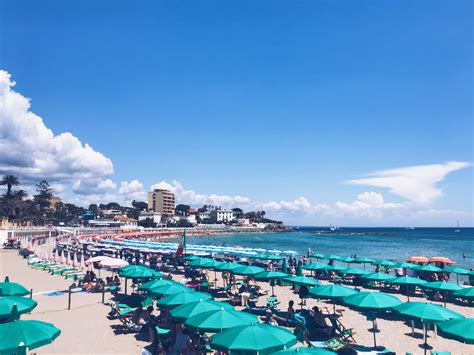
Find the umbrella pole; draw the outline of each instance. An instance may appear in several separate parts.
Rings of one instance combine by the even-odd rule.
[[[335,298],[333,298],[333,312],[335,315],[336,311],[335,302]]]
[[[375,317],[373,320],[373,331],[374,345],[375,349],[377,347],[376,340],[376,328]]]
[[[125,278],[125,294],[127,294],[127,286],[128,278]]]
[[[409,288],[408,284],[406,284],[406,288],[408,300],[408,303],[410,301]]]
[[[272,297],[276,296],[275,295],[274,291],[274,287],[272,284],[271,288],[272,286]]]
[[[424,345],[424,354],[426,355],[427,353],[427,345],[428,347],[427,340],[427,328],[425,323],[423,323],[424,331],[424,336],[425,340]]]

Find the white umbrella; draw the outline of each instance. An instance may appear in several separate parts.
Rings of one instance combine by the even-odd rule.
[[[101,262],[102,260],[111,259],[113,258],[106,256],[97,256],[95,257],[90,258],[85,262],[88,266],[89,265],[96,262]]]
[[[98,263],[103,267],[110,268],[119,268],[124,266],[128,266],[130,264],[126,261],[121,259],[115,258],[107,258],[109,259],[104,259]]]

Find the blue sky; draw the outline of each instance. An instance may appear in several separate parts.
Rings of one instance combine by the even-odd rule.
[[[3,1],[0,6],[0,68],[8,72],[16,83],[13,90],[32,100],[31,109],[56,136],[67,131],[112,161],[113,171],[98,164],[84,165],[88,174],[73,172],[52,178],[65,198],[84,203],[100,198],[138,198],[154,184],[180,182],[177,194],[194,202],[214,201],[209,194],[248,197],[248,207],[267,208],[269,214],[295,224],[405,225],[407,215],[417,215],[407,222],[416,225],[452,225],[458,219],[465,225],[472,225],[473,168],[461,164],[451,171],[446,161],[473,162],[472,96],[472,1],[203,1]],[[347,180],[362,179],[374,171],[430,165],[403,193],[385,184],[347,184]],[[4,172],[26,164],[12,156],[0,168]],[[47,170],[36,169],[34,174],[22,171],[26,182],[47,174]],[[422,201],[419,195],[434,185],[442,192]],[[301,197],[310,202],[311,214],[304,211],[309,206],[294,201]],[[439,165],[450,171],[443,175],[432,171]],[[26,120],[12,128],[25,137],[21,130]],[[399,175],[412,175],[412,170],[403,170]],[[220,199],[225,204],[234,204],[235,200]],[[115,195],[125,181],[121,196]]]

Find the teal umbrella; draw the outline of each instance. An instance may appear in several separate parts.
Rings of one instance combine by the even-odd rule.
[[[287,260],[285,257],[282,262],[281,271],[281,272],[286,273],[288,273]]]
[[[303,271],[302,264],[298,264],[296,270],[296,276],[301,276],[303,275]]]
[[[249,258],[264,260],[281,260],[285,258],[283,256],[267,254],[257,254],[255,255],[250,255]]]
[[[354,262],[355,259],[351,257],[342,257],[338,260],[341,262],[344,262],[349,264],[350,263]]]
[[[433,265],[426,265],[417,269],[417,270],[425,272],[443,272],[443,269],[440,268]]]
[[[287,277],[283,279],[283,281],[291,283],[291,284],[309,286],[317,286],[321,284],[318,280],[305,276],[294,276],[292,277]]]
[[[192,267],[201,268],[211,268],[214,266],[215,262],[213,259],[209,258],[200,258],[189,262],[188,265]]]
[[[191,317],[185,321],[185,325],[193,329],[206,332],[212,332],[216,333],[225,329],[243,325],[247,325],[258,322],[258,319],[255,315],[222,307],[220,309],[201,313]]]
[[[419,302],[409,302],[400,305],[394,308],[394,311],[410,319],[417,319],[425,323],[431,324],[434,323],[443,322],[452,319],[463,318],[462,314],[449,310],[449,309],[435,304]],[[428,347],[427,340],[427,328],[428,327],[424,326],[424,342],[425,354]]]
[[[444,281],[437,281],[433,282],[428,282],[422,285],[423,289],[424,288],[441,291],[448,291],[450,292],[460,290],[462,289],[462,287],[453,283],[448,282]]]
[[[292,348],[284,350],[283,350],[273,353],[274,355],[281,354],[281,355],[288,354],[303,354],[324,355],[330,355],[337,354],[337,353],[326,349],[320,348],[311,348],[299,347],[297,348]]]
[[[222,308],[229,309],[233,309],[233,306],[227,303],[211,300],[204,300],[200,299],[199,301],[183,304],[171,310],[170,314],[172,318],[180,322],[185,322],[189,318],[198,314],[211,311],[216,311]]]
[[[320,270],[324,269],[325,266],[326,268],[326,264],[316,263],[312,263],[304,265],[304,269],[313,271],[314,270]]]
[[[329,271],[333,271],[337,272],[340,271],[344,269],[344,267],[339,265],[328,265],[330,264],[326,265],[325,266],[322,270],[328,271],[331,272]]]
[[[365,270],[358,268],[346,268],[339,271],[340,274],[355,276],[360,276],[362,275],[369,274],[369,272]]]
[[[307,256],[311,257],[309,258],[313,257],[317,259],[323,259],[324,255],[323,254],[315,253],[314,253]]]
[[[398,277],[388,280],[387,282],[391,284],[398,285],[399,285],[401,289],[403,285],[404,286],[406,287],[407,296],[409,302],[409,287],[412,286],[419,287],[426,283],[427,282],[418,278],[407,276],[401,276],[403,277]]]
[[[216,270],[231,272],[233,272],[238,269],[245,265],[243,265],[238,263],[226,263],[223,265],[218,265],[216,268]]]
[[[375,262],[375,260],[370,258],[362,257],[358,258],[355,258],[354,263],[360,263],[364,264],[364,268],[365,270],[365,266],[367,263],[371,263]]]
[[[454,291],[453,294],[454,297],[468,299],[474,299],[474,287],[463,287],[462,289]]]
[[[170,294],[161,298],[157,303],[158,306],[164,308],[171,308],[179,306],[185,304],[193,302],[197,302],[201,300],[208,300],[212,298],[209,294],[201,292],[197,292],[195,291],[191,292],[183,290],[183,292],[178,293]]]
[[[150,281],[138,286],[138,290],[141,290],[148,291],[154,288],[169,285],[174,284],[177,282],[176,281],[164,279],[159,279],[161,280],[154,280]]]
[[[374,265],[375,265],[391,267],[397,266],[397,263],[387,260],[377,260],[372,263]]]
[[[194,291],[190,288],[184,285],[179,283],[174,283],[176,284],[162,286],[153,288],[149,290],[149,295],[160,297],[177,293],[180,293],[184,291],[192,292]]]
[[[324,255],[323,254],[322,259],[331,260],[338,260],[342,259],[342,257],[337,255]]]
[[[327,298],[333,300],[333,307],[335,311],[335,303],[336,299],[342,298],[359,292],[349,287],[338,285],[325,285],[323,286],[318,286],[310,289],[309,292],[310,295],[317,298]]]
[[[260,324],[256,324],[244,325],[231,328],[214,335],[211,342],[211,348],[231,354],[237,353],[254,354],[270,354],[293,345],[297,342],[296,336],[286,329],[268,324]]]
[[[160,278],[164,276],[163,274],[157,271],[147,267],[139,265],[131,265],[133,266],[128,266],[119,269],[119,276],[126,278],[133,279],[158,278]]]
[[[463,342],[467,344],[474,344],[474,318],[457,318],[439,324],[438,327],[441,335],[445,337],[457,340]]]
[[[469,270],[457,267],[447,267],[443,269],[444,272],[453,273],[457,274],[456,275],[456,279],[458,286],[459,284],[459,275],[469,275],[470,273],[470,271]]]
[[[396,265],[396,266],[400,268],[420,268],[418,267],[420,266],[413,263],[407,262],[403,262]]]
[[[19,284],[14,282],[10,282],[8,275],[5,279],[4,282],[0,282],[0,295],[5,296],[22,296],[29,295],[30,291],[23,286]]]
[[[52,324],[45,322],[33,320],[14,320],[14,321],[2,324],[0,324],[0,353],[5,353],[26,352],[26,349],[32,350],[51,343],[60,335],[61,331]]]
[[[287,274],[282,272],[276,271],[265,271],[254,276],[254,280],[259,281],[264,281],[275,280],[285,278],[291,276]],[[274,295],[274,283],[271,283],[272,291],[272,295]]]
[[[254,276],[265,271],[266,270],[260,267],[243,265],[242,266],[233,270],[234,273],[238,275]]]
[[[402,303],[397,297],[383,293],[377,292],[361,292],[343,298],[344,303],[352,308],[354,308],[357,310],[368,311],[373,313],[372,321],[373,323],[373,328],[374,346],[377,347],[376,340],[376,333],[375,312],[385,311],[391,309],[396,306],[402,304]]]
[[[22,297],[14,296],[0,296],[0,319],[5,319],[11,317],[15,306],[16,306],[17,310],[15,311],[19,314],[27,313],[31,311],[37,306],[37,302],[31,299]]]
[[[394,276],[386,273],[379,272],[375,272],[377,273],[372,273],[366,274],[361,276],[361,279],[368,281],[388,281],[397,277]]]
[[[183,258],[184,261],[188,261],[189,262],[200,258],[199,256],[193,255],[189,255],[184,257]]]

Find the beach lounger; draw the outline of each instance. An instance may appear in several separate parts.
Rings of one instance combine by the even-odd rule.
[[[325,341],[307,341],[309,347],[318,348],[323,348],[331,350],[337,352],[343,349],[345,349],[353,346],[353,344],[349,341],[341,339],[336,338],[332,338],[332,339]]]

